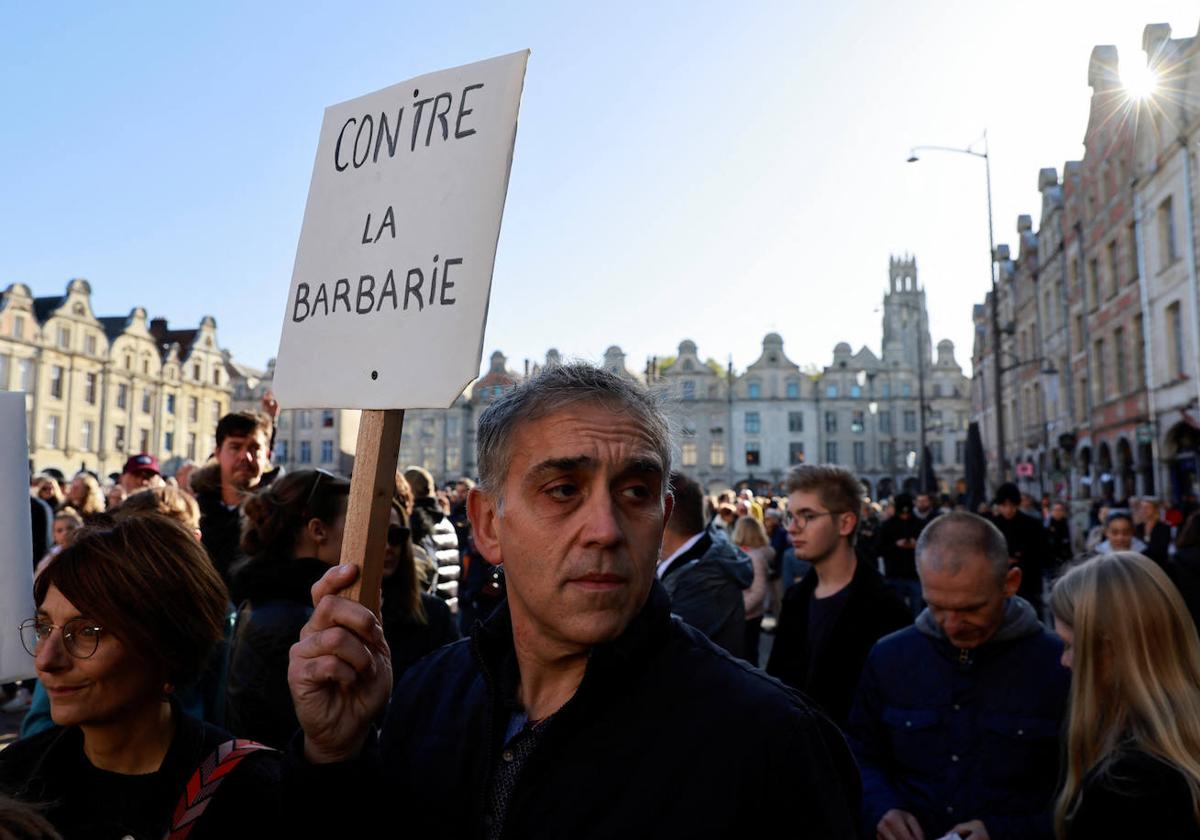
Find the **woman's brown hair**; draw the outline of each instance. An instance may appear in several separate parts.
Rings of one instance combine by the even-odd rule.
[[[187,685],[199,676],[216,644],[223,638],[228,607],[227,588],[194,533],[172,519],[152,514],[127,518],[111,527],[84,528],[69,547],[63,549],[34,582],[34,602],[40,607],[52,585],[84,615],[95,620],[174,685]]]
[[[198,505],[194,498],[179,488],[166,485],[165,486],[145,489],[128,496],[124,502],[112,512],[113,518],[119,521],[127,517],[149,514],[158,514],[175,520],[192,529],[199,529],[200,513]]]
[[[271,556],[282,559],[292,559],[296,537],[310,520],[316,518],[327,524],[332,523],[347,503],[350,482],[322,470],[299,470],[278,479],[245,500],[243,507],[245,518],[241,543],[242,550],[250,557]]]

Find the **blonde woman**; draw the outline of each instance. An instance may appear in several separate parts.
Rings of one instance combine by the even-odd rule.
[[[1129,551],[1095,557],[1074,568],[1055,584],[1050,601],[1056,630],[1064,642],[1063,664],[1073,670],[1067,739],[1066,774],[1055,812],[1056,831],[1060,840],[1084,838],[1200,838],[1200,643],[1192,620],[1177,589],[1158,566],[1143,556]]]
[[[768,563],[773,554],[764,526],[751,515],[739,518],[732,534],[732,542],[750,556],[753,568],[753,579],[751,585],[742,591],[746,619],[745,658],[752,664],[759,665],[759,641],[767,591]]]
[[[68,491],[66,503],[78,513],[87,524],[97,514],[104,513],[106,505],[99,483],[95,477],[88,473],[81,472],[74,477]]]
[[[34,485],[34,493],[36,496],[49,504],[52,509],[56,511],[61,507],[63,500],[63,495],[57,481],[53,477],[44,475],[37,478]]]

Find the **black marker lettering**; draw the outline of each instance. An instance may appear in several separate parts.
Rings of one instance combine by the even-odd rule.
[[[340,300],[344,303],[347,313],[351,311],[349,296],[350,284],[347,278],[341,278],[336,281],[334,289],[334,296],[332,312],[336,314],[338,301]]]
[[[378,162],[379,153],[383,142],[386,136],[388,147],[388,158],[394,157],[395,149],[399,136],[399,132],[402,121],[402,117],[404,108],[401,106],[398,111],[396,122],[396,132],[393,136],[388,130],[388,122],[386,113],[381,111],[379,132],[376,138],[374,152],[372,162]]]
[[[447,299],[446,294],[448,289],[453,288],[455,284],[449,280],[450,267],[453,265],[460,265],[464,262],[462,258],[452,258],[445,261],[444,265],[440,303],[442,306],[453,305],[457,300],[453,298]]]
[[[396,235],[394,214],[392,206],[389,205],[374,241],[378,241],[382,236],[384,228],[390,228],[391,232],[391,238],[395,239]]]
[[[298,284],[293,313],[293,321],[298,323],[303,321],[308,317],[310,310],[308,299],[310,288],[308,284],[303,282]],[[300,308],[302,304],[304,307],[304,314],[300,315]]]
[[[339,133],[337,142],[335,146],[335,169],[340,172],[346,169],[349,164],[340,163],[340,149],[343,137],[346,130],[350,125],[358,121],[354,118],[349,118]]]
[[[374,125],[373,118],[369,115],[364,115],[357,131],[354,145],[353,156],[353,164],[356,169],[364,164],[370,154],[371,139],[373,135]],[[361,160],[358,159],[359,143],[364,129],[368,129],[367,140]]]
[[[376,311],[381,311],[385,297],[390,297],[393,311],[398,308],[398,300],[393,271],[389,269],[382,288],[380,292],[378,306]]]
[[[312,306],[312,314],[315,315],[315,311],[318,304],[322,306],[324,310],[322,314],[326,316],[329,314],[328,301],[326,285],[322,283],[318,285],[318,290]]]
[[[356,306],[356,310],[358,314],[369,314],[372,310],[374,306],[374,297],[373,292],[375,285],[375,280],[373,276],[364,274],[360,276],[358,284]],[[367,301],[365,307],[363,302],[365,297]]]
[[[449,93],[441,93],[435,97],[427,130],[427,135],[425,145],[429,146],[435,121],[436,120],[441,122],[442,130],[442,140],[448,139],[448,124],[446,116],[449,112],[453,102],[453,96]],[[445,108],[439,111],[439,104],[444,100],[445,104]]]
[[[423,274],[419,268],[414,268],[409,270],[406,278],[406,284],[403,309],[407,311],[409,304],[409,299],[410,293],[416,296],[418,303],[418,311],[423,311],[423,302],[421,294],[421,286],[424,280]],[[416,278],[416,282],[414,287],[413,280],[414,274]]]
[[[414,117],[410,147],[410,151],[415,150],[415,145],[421,121],[422,112],[425,105],[432,101],[430,98],[420,100],[415,103],[416,109]]]
[[[460,100],[455,129],[455,138],[460,139],[476,133],[475,129],[461,130],[462,121],[465,116],[473,113],[473,109],[465,109],[467,93],[472,90],[484,88],[483,83],[478,84],[470,85],[464,88]]]

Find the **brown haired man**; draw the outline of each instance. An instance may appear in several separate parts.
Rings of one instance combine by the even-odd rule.
[[[842,726],[848,717],[863,664],[876,640],[911,623],[910,611],[884,583],[876,568],[859,562],[853,547],[863,499],[862,485],[854,475],[843,468],[827,465],[801,465],[790,471],[785,482],[788,495],[787,530],[797,558],[813,564],[808,574],[785,592],[767,671],[815,700],[833,720]]]
[[[270,465],[270,443],[273,424],[267,415],[255,412],[243,411],[228,414],[220,419],[216,431],[215,466],[194,473],[191,482],[201,513],[200,528],[204,545],[213,563],[228,585],[230,581],[229,568],[238,555],[242,526],[241,503],[245,495],[257,488]]]

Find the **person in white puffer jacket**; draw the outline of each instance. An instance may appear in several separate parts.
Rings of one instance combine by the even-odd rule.
[[[418,466],[409,466],[403,473],[413,493],[413,508],[410,517],[410,527],[413,543],[422,547],[437,563],[437,577],[434,586],[435,593],[446,600],[452,611],[457,612],[458,581],[461,567],[458,540],[454,527],[447,514],[439,505],[435,495],[435,486],[431,473]]]

